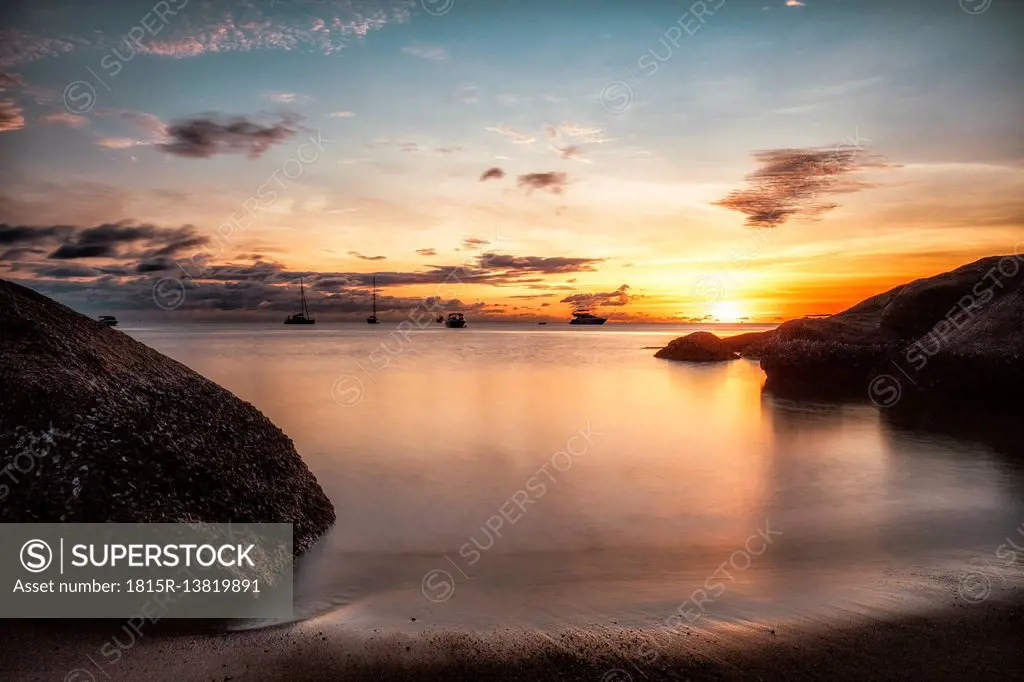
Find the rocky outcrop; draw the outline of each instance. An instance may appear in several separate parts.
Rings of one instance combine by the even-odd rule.
[[[726,347],[746,358],[758,358],[763,347],[770,340],[774,334],[774,330],[760,332],[749,332],[727,337],[722,340]]]
[[[0,281],[0,522],[292,522],[296,554],[306,550],[336,520],[333,506],[296,451],[292,441],[255,408],[213,382],[114,329],[109,328],[22,286]]]
[[[781,393],[846,394],[865,396],[884,406],[907,395],[924,400],[983,402],[986,406],[1020,402],[1024,378],[1024,256],[992,256],[945,273],[906,284],[869,299],[841,313],[822,319],[801,319],[782,324],[762,347],[761,366],[767,374],[766,387]]]
[[[700,331],[673,340],[655,354],[656,358],[678,361],[699,362],[713,362],[737,359],[739,355],[731,349],[727,343],[712,333]]]

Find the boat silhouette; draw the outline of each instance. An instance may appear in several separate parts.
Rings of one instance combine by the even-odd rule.
[[[304,293],[304,285],[303,278],[300,277],[300,302],[301,310],[300,312],[289,316],[285,319],[284,324],[293,325],[311,325],[315,324],[315,320],[309,316],[308,309]]]
[[[573,311],[573,319],[569,321],[569,325],[603,325],[608,319],[593,314],[587,311]]]
[[[379,320],[376,313],[377,312],[376,305],[376,294],[375,275],[373,276],[372,301],[372,314],[368,316],[366,320],[368,324],[379,324]]]
[[[463,314],[461,313],[450,313],[445,323],[446,327],[451,328],[464,328],[467,324]]]

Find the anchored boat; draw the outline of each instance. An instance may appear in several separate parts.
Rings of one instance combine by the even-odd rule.
[[[568,323],[572,325],[602,325],[608,320],[606,318],[598,316],[586,311],[576,311],[572,313],[574,318]]]
[[[304,293],[304,283],[302,278],[300,278],[300,302],[301,312],[288,316],[283,324],[294,325],[311,325],[315,324],[315,320],[309,316],[308,309]]]
[[[372,302],[372,314],[368,316],[366,320],[368,324],[378,324],[380,323],[376,313],[376,293],[375,276],[373,277]]]
[[[464,328],[467,324],[463,314],[461,313],[450,313],[445,322],[446,327],[451,328]]]

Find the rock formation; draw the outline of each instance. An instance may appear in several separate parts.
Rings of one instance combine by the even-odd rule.
[[[0,281],[0,522],[293,522],[295,553],[305,551],[336,520],[333,506],[296,451],[292,441],[254,407],[181,364],[130,338],[20,285]]]
[[[782,324],[763,345],[760,363],[767,375],[766,387],[781,393],[846,394],[870,397],[884,406],[905,396],[997,406],[1019,401],[1024,381],[1024,256],[992,256],[936,276],[913,281],[866,300],[845,311],[823,319],[801,319]]]
[[[700,331],[673,340],[665,347],[657,351],[656,358],[678,361],[701,362],[712,362],[738,359],[739,355],[731,349],[727,343],[712,333]]]

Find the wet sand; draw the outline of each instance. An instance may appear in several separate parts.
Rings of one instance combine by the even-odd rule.
[[[127,636],[122,623],[6,621],[0,626],[0,677],[7,681],[167,680],[175,682],[245,680],[275,681],[316,680],[586,680],[593,682],[639,682],[647,680],[781,680],[804,679],[855,680],[1006,680],[1024,671],[1024,599],[1019,594],[978,604],[961,602],[940,613],[883,619],[859,616],[782,623],[733,625],[718,629],[684,628],[675,633],[608,627],[541,632],[533,630],[382,632],[357,633],[341,625],[310,622],[274,628],[231,633],[185,634],[170,632],[164,624],[142,626],[142,637]]]

